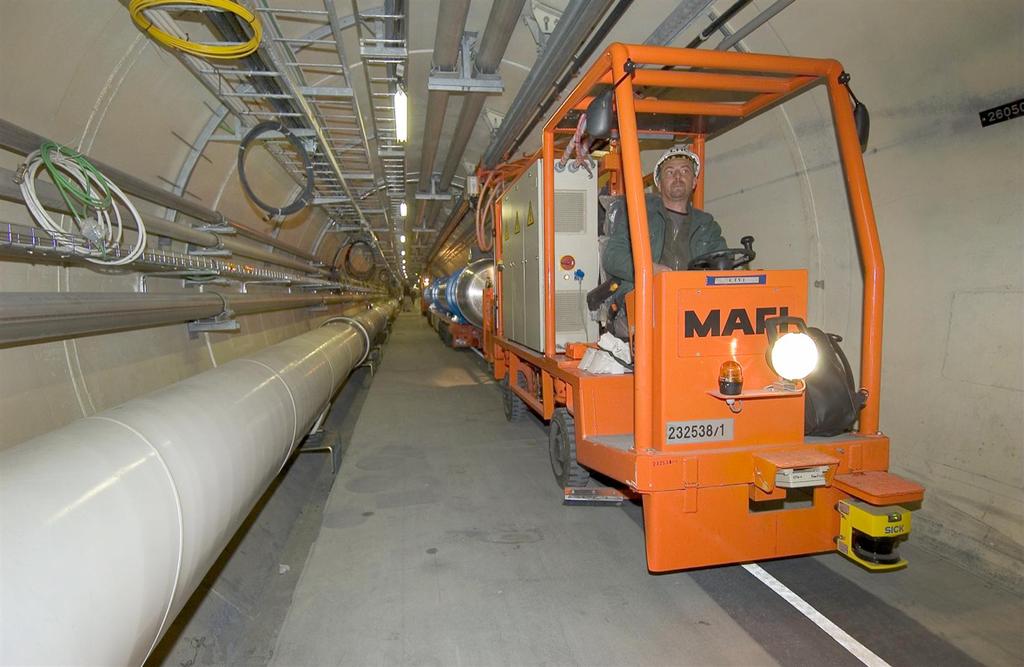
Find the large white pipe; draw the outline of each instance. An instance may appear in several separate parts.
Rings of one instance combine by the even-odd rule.
[[[240,525],[354,366],[365,357],[367,343],[381,335],[395,307],[389,303],[312,331],[41,436],[0,453],[0,664],[123,665],[142,664]]]

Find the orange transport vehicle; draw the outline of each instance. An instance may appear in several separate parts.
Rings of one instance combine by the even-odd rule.
[[[531,348],[506,336],[504,312],[512,289],[504,259],[500,198],[494,205],[495,258],[500,276],[495,285],[495,312],[484,335],[495,378],[504,384],[506,416],[518,419],[528,407],[550,422],[552,467],[570,500],[595,474],[607,484],[597,495],[639,496],[643,506],[647,560],[650,571],[667,571],[837,550],[869,569],[903,567],[896,547],[910,532],[910,515],[924,497],[921,486],[888,473],[890,441],[879,429],[884,266],[863,164],[857,124],[842,65],[834,60],[613,44],[600,56],[544,128],[540,162],[543,281],[536,296],[544,323],[542,344]],[[555,152],[596,120],[606,125],[599,174],[626,203],[631,239],[648,239],[640,142],[651,137],[689,143],[703,164],[705,143],[769,108],[819,85],[827,89],[864,277],[859,395],[865,400],[855,430],[828,437],[804,435],[805,384],[798,378],[783,379],[772,364],[775,346],[806,320],[808,279],[806,270],[688,270],[654,274],[650,243],[632,243],[635,289],[626,299],[632,368],[621,374],[597,374],[579,369],[582,353],[596,346],[591,341],[556,343],[556,225]],[[481,180],[514,182],[537,160],[521,160],[480,175]],[[732,369],[742,373],[742,389],[725,391],[720,383]],[[703,173],[699,174],[693,204],[703,205]],[[764,330],[774,328],[777,336],[770,341]]]

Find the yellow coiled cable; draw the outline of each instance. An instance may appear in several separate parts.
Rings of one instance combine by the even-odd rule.
[[[260,44],[262,36],[262,26],[257,16],[247,8],[231,0],[132,0],[128,8],[133,21],[156,41],[169,47],[200,57],[216,59],[233,59],[242,58],[255,52]],[[247,42],[217,45],[194,42],[174,36],[156,27],[144,13],[149,10],[157,9],[165,5],[191,5],[199,7],[215,9],[233,14],[249,25],[252,36]]]

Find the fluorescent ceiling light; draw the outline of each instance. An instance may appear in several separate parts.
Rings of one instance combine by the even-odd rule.
[[[394,95],[394,109],[395,117],[396,137],[399,142],[403,142],[407,141],[407,125],[408,99],[405,91],[398,87]]]
[[[400,216],[405,217],[407,216],[408,208],[406,202],[402,201],[399,208]],[[403,239],[404,241],[404,236]]]
[[[403,233],[403,235],[400,235],[400,243],[405,243],[406,241],[406,237]]]
[[[406,252],[403,248],[403,250],[401,250],[401,256],[403,256],[403,258],[406,254]]]

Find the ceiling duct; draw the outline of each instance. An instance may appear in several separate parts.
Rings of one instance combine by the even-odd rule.
[[[469,9],[469,0],[442,0],[437,23],[434,51],[432,61],[432,70],[453,70],[457,67],[459,51]],[[432,192],[433,168],[446,114],[449,92],[440,90],[429,90],[417,189],[421,193]],[[436,200],[421,201],[417,209],[416,224],[412,224],[413,216],[406,218],[406,234],[410,234],[413,228],[422,227],[423,222],[433,215],[436,208]]]
[[[506,2],[495,2],[492,7],[484,33],[479,44],[475,62],[476,70],[482,74],[491,74],[495,73],[505,52],[526,0],[511,0]],[[473,92],[465,96],[458,121],[440,178],[439,188],[443,191],[448,189],[457,170],[466,147],[481,113],[487,93]]]
[[[483,166],[491,168],[511,149],[525,127],[536,114],[546,95],[551,96],[551,90],[557,76],[575,61],[581,60],[575,52],[597,25],[611,1],[587,2],[573,0],[567,8],[548,39],[546,48],[535,63],[483,157]],[[491,66],[496,68],[506,48],[512,29],[510,25],[503,43],[498,36],[502,34],[501,27],[507,19],[506,11],[511,11],[513,4],[518,10],[514,16],[521,14],[523,2],[516,1],[511,3],[495,3],[488,25],[477,61],[478,67]],[[449,183],[455,172],[482,106],[482,95],[477,103],[472,96],[464,104],[450,152],[441,179],[441,184]],[[465,200],[456,205],[427,255],[428,263],[434,258],[464,218],[468,207]],[[603,38],[630,4],[632,0],[621,0],[618,6],[603,23],[585,50],[590,51]],[[484,52],[484,46],[495,51]],[[487,39],[494,32],[493,42]],[[497,156],[489,163],[488,156]]]
[[[485,152],[482,163],[485,168],[492,169],[504,157],[543,100],[558,76],[563,72],[577,50],[594,28],[613,0],[572,0],[549,37],[546,48],[538,58],[509,109],[497,134]]]
[[[457,64],[460,44],[465,27],[469,6],[469,0],[447,0],[442,2],[438,16],[436,35],[432,65],[434,69],[445,70],[453,70]],[[430,191],[434,162],[443,127],[449,94],[447,91],[429,90],[424,135],[421,155],[418,186],[420,192]]]
[[[478,74],[494,74],[497,70],[521,14],[525,0],[511,0],[507,2],[495,2],[492,6],[483,35],[478,45],[474,66]],[[488,93],[482,92],[471,92],[464,97],[456,128],[451,141],[438,185],[440,192],[448,191],[476,124],[481,115],[483,105]],[[425,214],[420,219],[427,222],[416,226],[432,228],[439,209],[436,202],[430,201]]]

